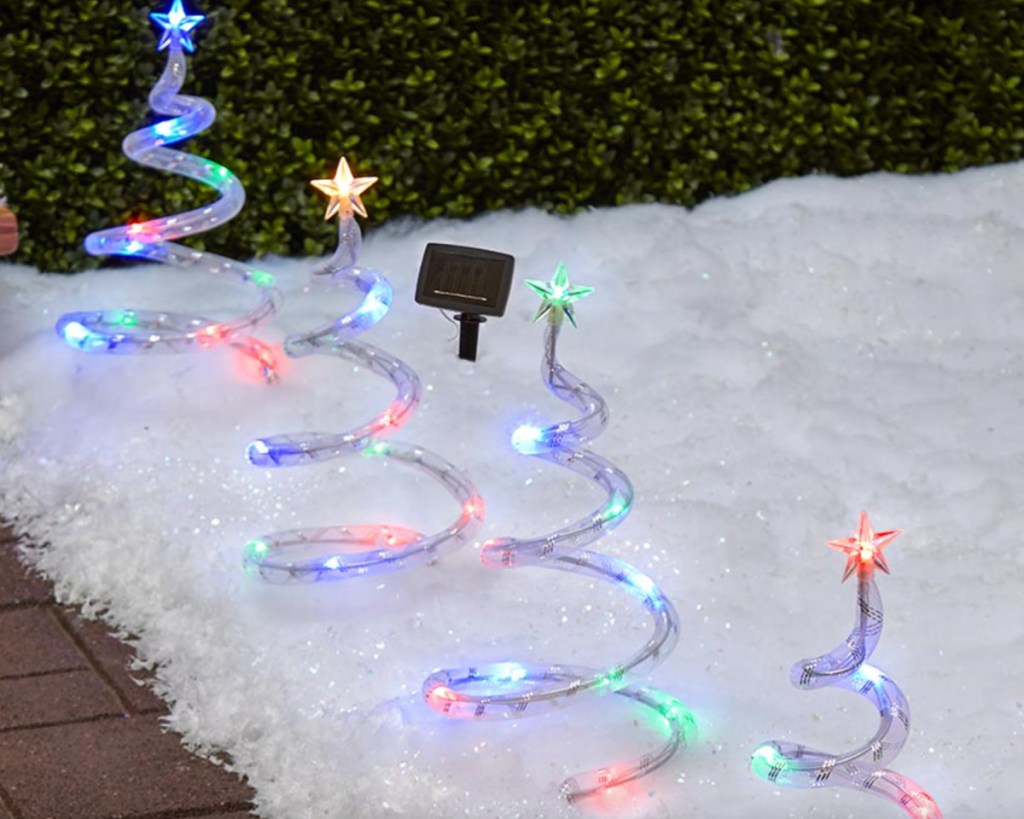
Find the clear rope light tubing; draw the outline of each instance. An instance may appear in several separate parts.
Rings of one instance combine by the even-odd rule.
[[[182,141],[208,128],[215,121],[216,111],[208,100],[179,94],[186,77],[185,51],[194,51],[190,33],[205,17],[186,14],[180,0],[175,0],[168,12],[149,16],[164,29],[158,49],[168,48],[167,65],[148,98],[152,110],[170,118],[127,135],[121,147],[128,158],[143,165],[192,179],[213,188],[221,197],[213,204],[176,215],[133,223],[92,233],[85,238],[85,250],[95,256],[116,255],[146,259],[180,267],[196,268],[255,287],[259,295],[258,304],[240,317],[221,322],[190,314],[144,310],[99,310],[69,313],[60,317],[55,329],[68,345],[84,351],[115,354],[178,353],[229,343],[255,359],[267,379],[274,377],[273,355],[265,345],[242,332],[273,316],[279,297],[272,274],[218,255],[192,249],[171,240],[203,233],[232,219],[242,209],[246,195],[242,183],[228,169],[208,159],[165,147]]]
[[[659,748],[635,761],[575,775],[564,781],[559,792],[571,802],[637,779],[665,764],[695,727],[691,713],[677,699],[657,690],[628,684],[630,679],[648,672],[672,650],[678,638],[678,618],[673,606],[651,578],[621,560],[583,549],[618,526],[630,511],[634,495],[631,483],[619,467],[583,447],[603,431],[609,416],[604,398],[558,363],[557,342],[565,316],[575,325],[572,303],[593,290],[571,285],[563,264],[550,282],[527,282],[543,299],[537,318],[548,315],[542,371],[543,381],[555,395],[582,413],[582,417],[545,427],[520,426],[511,439],[517,450],[572,470],[598,485],[608,497],[596,511],[547,535],[530,538],[502,538],[486,542],[481,553],[484,564],[495,569],[540,566],[580,574],[616,584],[639,598],[654,622],[653,633],[643,646],[629,657],[600,670],[577,666],[507,662],[436,671],[423,684],[424,699],[431,708],[449,717],[472,719],[516,718],[534,710],[530,707],[541,703],[560,704],[584,692],[617,694],[653,710],[668,729],[668,738]]]
[[[797,662],[790,671],[791,682],[800,689],[809,690],[831,686],[848,690],[866,698],[878,708],[880,719],[879,729],[868,742],[851,751],[835,754],[786,741],[776,740],[763,743],[752,753],[751,764],[753,772],[770,783],[799,788],[846,787],[876,794],[894,803],[915,819],[941,819],[943,814],[933,798],[912,780],[885,767],[901,750],[909,734],[910,710],[906,698],[894,681],[868,662],[880,639],[883,623],[882,601],[874,577],[876,567],[889,572],[882,550],[900,534],[900,530],[875,533],[865,512],[861,512],[856,536],[827,542],[830,546],[842,550],[848,557],[843,580],[857,573],[857,607],[855,623],[847,639],[829,653]]]
[[[397,395],[387,409],[363,425],[342,433],[316,432],[276,435],[254,440],[247,448],[247,460],[259,467],[297,466],[325,462],[348,454],[361,453],[370,457],[385,457],[408,464],[437,480],[461,506],[457,519],[445,529],[429,535],[401,527],[376,524],[306,528],[269,534],[246,544],[242,561],[247,572],[272,583],[304,583],[381,573],[435,561],[442,554],[461,546],[477,532],[483,520],[484,503],[467,477],[452,464],[419,446],[384,439],[407,421],[420,401],[420,379],[408,365],[381,349],[353,340],[385,317],[394,298],[391,283],[377,271],[356,266],[361,245],[361,232],[352,212],[367,214],[358,195],[377,180],[373,177],[354,179],[344,157],[333,180],[317,180],[312,184],[331,196],[327,219],[339,212],[339,243],[335,254],[313,274],[335,286],[353,287],[363,295],[358,306],[328,324],[308,332],[290,335],[283,346],[288,356],[328,355],[351,361],[393,382]]]

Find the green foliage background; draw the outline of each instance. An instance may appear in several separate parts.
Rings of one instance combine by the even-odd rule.
[[[190,243],[242,258],[268,253],[323,253],[334,240],[308,179],[332,175],[339,155],[347,155],[357,174],[382,177],[366,198],[372,225],[400,215],[461,217],[487,210],[532,205],[557,211],[642,201],[694,204],[708,197],[742,191],[777,177],[818,172],[846,175],[876,170],[927,172],[1019,159],[1024,138],[1024,0],[553,0],[220,0],[192,0],[189,9],[210,15],[199,30],[184,92],[210,98],[220,111],[216,124],[184,146],[230,167],[246,184],[250,202],[238,219]],[[0,182],[22,224],[22,247],[14,260],[54,271],[95,265],[80,248],[85,233],[136,217],[180,212],[212,198],[201,185],[130,164],[119,152],[122,137],[152,120],[145,98],[164,66],[147,14],[170,4],[135,0],[3,0],[0,5]]]

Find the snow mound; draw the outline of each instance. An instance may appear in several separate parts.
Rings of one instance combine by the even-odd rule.
[[[877,716],[861,699],[835,691],[804,694],[787,684],[790,664],[836,645],[853,621],[855,589],[838,585],[844,563],[823,541],[851,534],[863,507],[878,527],[907,530],[886,553],[894,574],[879,579],[888,617],[875,662],[902,686],[914,711],[910,740],[893,767],[927,787],[950,818],[1009,816],[1024,810],[1014,770],[1024,763],[1024,613],[1018,500],[1024,493],[1024,281],[1021,277],[1023,163],[942,176],[791,179],[693,209],[652,205],[600,210],[563,218],[532,211],[493,214],[473,221],[397,225],[372,233],[362,255],[396,284],[396,307],[365,339],[407,360],[423,377],[426,400],[399,438],[424,444],[470,473],[490,510],[481,538],[543,532],[597,505],[590,484],[511,449],[508,435],[521,419],[558,420],[569,414],[538,381],[542,329],[530,322],[537,300],[517,282],[506,318],[484,325],[478,364],[457,361],[449,323],[411,300],[419,259],[427,241],[466,244],[514,253],[518,278],[546,278],[563,259],[574,282],[597,287],[561,340],[562,362],[607,396],[613,421],[594,449],[622,466],[637,486],[637,506],[617,533],[596,545],[654,575],[681,612],[680,646],[649,680],[693,708],[701,735],[664,770],[577,809],[559,803],[555,786],[567,775],[641,753],[656,739],[641,713],[613,697],[588,699],[520,722],[470,724],[440,719],[419,700],[420,683],[435,668],[505,660],[595,664],[623,656],[644,640],[649,626],[637,601],[617,589],[542,569],[486,571],[469,547],[432,568],[313,587],[267,588],[240,572],[241,546],[264,532],[300,525],[389,522],[431,532],[455,513],[445,493],[401,466],[356,457],[302,469],[263,471],[244,462],[245,443],[268,433],[346,429],[376,414],[391,397],[382,379],[327,358],[291,362],[282,383],[266,387],[229,351],[151,358],[88,356],[64,347],[51,328],[62,311],[93,308],[187,308],[217,317],[247,295],[183,272],[150,266],[56,277],[13,266],[0,267],[0,506],[39,547],[26,556],[56,583],[59,594],[132,633],[172,709],[169,724],[200,752],[226,752],[255,787],[262,817],[555,817],[572,815],[670,817],[877,817],[898,812],[867,795],[839,790],[783,791],[754,778],[747,765],[752,748],[767,738],[795,739],[839,751],[874,732]],[[269,340],[332,315],[305,287],[314,260],[268,260],[288,299]]]

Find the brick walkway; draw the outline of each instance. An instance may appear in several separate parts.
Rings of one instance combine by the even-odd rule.
[[[220,768],[183,750],[177,735],[163,732],[158,722],[165,705],[146,687],[136,685],[128,671],[132,650],[109,635],[104,626],[82,619],[76,611],[54,603],[50,586],[24,570],[16,558],[10,532],[0,522],[0,819],[180,819],[191,817],[242,819],[250,814],[252,792],[244,782]]]

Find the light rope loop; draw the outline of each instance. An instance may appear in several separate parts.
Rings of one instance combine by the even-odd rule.
[[[247,459],[258,467],[285,467],[320,463],[358,452],[370,457],[386,457],[409,465],[437,480],[461,506],[459,516],[445,529],[429,535],[401,527],[375,524],[304,528],[268,534],[245,545],[243,563],[247,571],[267,581],[279,583],[312,582],[381,573],[435,561],[438,556],[465,543],[481,528],[485,505],[471,482],[462,472],[442,458],[417,445],[393,441],[388,437],[411,417],[421,397],[420,377],[406,364],[382,349],[354,340],[385,317],[394,298],[391,284],[380,272],[357,266],[362,240],[354,212],[366,213],[359,196],[376,178],[354,179],[344,158],[334,180],[319,180],[313,184],[331,195],[328,217],[340,213],[337,252],[314,273],[314,279],[331,286],[353,287],[363,295],[359,305],[320,328],[288,336],[283,347],[287,355],[297,358],[312,355],[327,355],[357,363],[393,383],[397,396],[383,412],[364,424],[344,432],[307,432],[261,437],[248,445]]]
[[[837,754],[782,740],[773,740],[761,744],[752,754],[751,767],[755,774],[771,783],[795,788],[846,787],[876,794],[898,805],[913,819],[942,819],[943,814],[933,798],[914,781],[885,767],[901,750],[909,734],[910,710],[906,698],[894,681],[868,662],[880,639],[883,625],[883,605],[875,579],[875,568],[888,572],[888,566],[882,552],[901,532],[897,530],[875,533],[865,512],[861,512],[857,536],[827,542],[847,554],[848,560],[843,579],[857,574],[857,609],[855,623],[847,638],[829,653],[799,661],[790,670],[791,683],[804,691],[831,686],[848,690],[870,700],[879,711],[879,728],[869,740],[853,750]]]
[[[143,165],[193,179],[215,190],[221,196],[215,203],[180,214],[132,223],[91,233],[85,239],[85,251],[95,256],[115,255],[155,261],[182,268],[192,268],[231,279],[257,289],[258,303],[239,317],[222,322],[189,313],[130,309],[79,311],[61,315],[54,328],[69,346],[88,352],[115,354],[180,353],[206,349],[226,343],[239,349],[256,362],[267,381],[275,377],[274,357],[268,347],[244,332],[274,315],[280,298],[272,274],[216,254],[195,250],[172,240],[197,235],[230,221],[244,206],[245,190],[240,180],[225,167],[207,159],[166,147],[187,139],[211,126],[216,117],[214,106],[205,99],[179,94],[186,77],[185,50],[194,50],[188,33],[205,18],[201,15],[185,15],[180,0],[176,0],[167,14],[150,15],[165,29],[159,48],[168,48],[168,60],[161,77],[149,95],[151,109],[170,118],[127,135],[121,147],[128,158]]]
[[[583,692],[618,694],[658,713],[668,728],[669,736],[659,748],[635,761],[574,775],[563,783],[559,792],[572,802],[644,776],[667,762],[695,727],[692,716],[679,700],[655,689],[630,685],[630,680],[651,670],[673,649],[679,636],[676,610],[651,578],[619,559],[584,549],[622,523],[631,508],[634,496],[632,485],[623,471],[604,458],[584,448],[603,431],[609,416],[604,398],[558,363],[557,342],[564,317],[575,323],[571,303],[590,292],[592,288],[572,287],[562,264],[551,283],[526,282],[545,298],[537,317],[548,315],[541,377],[553,394],[582,413],[580,418],[543,427],[522,426],[514,432],[512,442],[519,452],[541,458],[576,472],[601,487],[607,498],[596,511],[549,534],[531,538],[501,538],[485,543],[481,556],[485,565],[494,568],[538,566],[581,574],[621,586],[640,600],[653,621],[652,635],[633,655],[602,668],[507,662],[436,671],[423,684],[424,701],[433,709],[451,718],[482,719],[517,717],[535,712],[537,703],[559,704]]]

